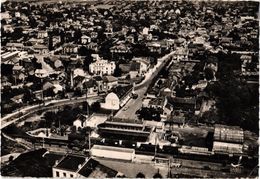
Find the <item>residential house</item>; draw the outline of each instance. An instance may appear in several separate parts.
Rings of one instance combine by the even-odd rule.
[[[81,114],[77,116],[77,117],[73,122],[73,126],[75,126],[78,131],[79,128],[83,128],[86,126],[84,124],[87,118],[87,117]]]
[[[14,51],[22,51],[24,49],[24,45],[21,43],[7,43],[5,47],[6,47],[7,50]]]
[[[48,75],[47,71],[44,69],[36,69],[34,73],[35,76],[39,78],[46,78]]]
[[[161,45],[158,43],[154,42],[152,43],[150,42],[145,45],[148,47],[149,51],[153,53],[157,53],[160,54],[161,52]]]
[[[98,85],[95,80],[91,79],[85,82],[84,83],[83,85],[84,87],[87,91],[87,95],[97,95],[98,91]]]
[[[25,73],[24,72],[25,70],[23,66],[15,65],[12,70],[13,70],[13,74],[15,78],[15,80],[19,80],[24,81],[25,79]]]
[[[97,83],[98,91],[101,92],[105,91],[103,87],[103,78],[100,76],[96,76],[92,77],[96,82]]]
[[[22,103],[23,101],[22,102],[24,95],[25,94],[19,94],[21,95],[17,95],[11,98],[11,102],[12,101],[16,103]]]
[[[14,30],[13,26],[9,24],[5,25],[3,25],[3,28],[4,32],[8,32],[12,33]]]
[[[120,53],[121,54],[130,53],[131,49],[130,51],[130,47],[122,43],[118,45],[116,45],[110,48],[110,52],[113,53]]]
[[[130,43],[134,43],[135,40],[133,35],[130,35],[126,37],[126,41]]]
[[[40,45],[34,45],[33,48],[35,53],[40,54],[48,54],[49,52],[49,50],[47,46],[46,45],[42,45],[38,44]]]
[[[84,35],[81,37],[81,43],[83,44],[87,44],[91,42],[91,37]]]
[[[118,175],[122,175],[117,171],[110,168],[109,167],[102,164],[96,160],[92,158],[90,158],[82,167],[78,172],[78,176],[76,177],[83,178],[114,178],[118,176]]]
[[[123,174],[104,165],[99,162],[91,157],[87,156],[78,155],[72,154],[66,154],[68,155],[64,156],[58,160],[56,160],[55,164],[52,168],[52,177],[65,178],[114,178],[118,176]]]
[[[57,177],[64,178],[69,177],[71,178],[76,177],[78,176],[77,171],[81,169],[84,164],[87,163],[88,159],[87,157],[79,156],[70,154],[65,156],[59,161],[56,161],[56,162],[52,169],[53,177]]]
[[[69,43],[63,45],[63,49],[62,50],[63,54],[74,54],[78,53],[78,46],[74,44],[67,44]]]
[[[133,61],[132,61],[130,65],[130,70],[129,74],[131,79],[132,79],[138,76],[140,71],[141,65],[140,63]]]
[[[112,76],[104,76],[103,79],[103,87],[104,91],[108,91],[112,89],[112,88],[117,86],[118,84],[118,79],[116,77]]]
[[[87,49],[93,50],[93,51],[97,52],[98,50],[98,44],[93,42],[91,42],[86,45]]]
[[[48,32],[44,30],[39,30],[38,33],[37,38],[42,39],[48,37]]]
[[[27,41],[30,42],[33,46],[39,44],[43,44],[44,43],[44,39],[41,39],[31,38]]]
[[[54,36],[52,37],[53,43],[54,46],[60,43],[61,41],[61,37],[59,36]]]
[[[150,66],[150,63],[147,58],[133,58],[132,61],[136,61],[136,62],[140,63],[140,67],[139,74],[143,74],[147,72]]]

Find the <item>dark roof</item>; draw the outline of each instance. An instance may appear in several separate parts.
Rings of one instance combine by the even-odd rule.
[[[140,67],[141,64],[137,62],[132,62],[130,67],[130,71],[139,71]]]
[[[75,79],[73,80],[81,82],[86,78],[84,77],[79,75],[73,78]]]
[[[77,120],[79,120],[83,122],[87,119],[86,118],[84,115],[80,114],[79,114],[76,119]]]
[[[167,120],[166,122],[170,123],[183,124],[185,121],[185,117],[181,116],[170,116]]]
[[[97,161],[91,158],[80,170],[78,173],[83,176],[85,177],[89,177],[92,172],[96,170],[99,170],[97,171],[101,172],[107,176],[104,177],[109,178],[111,178],[116,176],[118,172],[108,167],[101,164]],[[95,178],[96,177],[101,177],[99,176],[91,176]]]
[[[102,81],[103,80],[101,76],[94,76],[93,79],[97,81]]]
[[[134,86],[131,85],[127,85],[129,86],[118,86],[112,89],[112,93],[113,91],[120,99]]]
[[[42,156],[46,151],[46,149],[41,149],[37,150],[28,152],[22,154],[14,160],[8,165],[4,166],[2,166],[1,171],[1,175],[4,176],[12,176],[19,177],[17,176],[24,177],[52,177],[52,171],[53,161],[49,161],[48,158],[46,158]]]
[[[194,104],[195,106],[196,102],[196,99],[194,98],[185,98],[177,97],[171,98],[173,97],[168,97],[168,102],[171,104],[177,104],[175,103],[182,104]]]
[[[95,87],[93,86],[97,85],[95,80],[90,79],[90,80],[84,83],[85,87],[88,88]]]
[[[56,161],[61,159],[63,156],[62,154],[54,153],[48,153],[44,155],[44,159],[45,157],[46,159],[49,163],[50,166],[54,166]]]
[[[81,165],[86,161],[85,157],[81,156],[68,155],[64,158],[63,158],[55,168],[64,169],[62,170],[77,171],[79,166],[80,165]]]
[[[155,99],[151,99],[149,102],[149,106],[150,105],[163,106],[164,104],[164,99],[162,98],[153,98]]]

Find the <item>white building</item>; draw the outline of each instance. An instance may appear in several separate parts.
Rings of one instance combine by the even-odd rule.
[[[61,161],[56,161],[55,165],[53,166],[52,171],[53,177],[57,177],[64,178],[68,177],[69,178],[78,177],[78,172],[82,167],[86,162],[87,164],[88,158],[83,157],[79,156],[71,155],[67,155],[60,160]]]
[[[105,103],[101,103],[101,107],[105,109],[114,110],[119,110],[120,106],[120,101],[119,97],[114,93],[112,92],[108,94],[105,99]]]
[[[135,155],[135,151],[134,149],[126,148],[115,147],[107,146],[95,145],[91,148],[90,152],[92,156],[97,157],[105,158],[116,159],[132,161],[133,160]]]
[[[108,60],[98,59],[97,60],[97,61],[89,65],[90,72],[97,75],[102,75],[100,76],[107,74],[105,75],[110,75],[114,74],[114,71],[116,67],[115,62],[109,62]]]
[[[81,37],[81,40],[82,44],[86,44],[91,42],[91,37],[85,35]]]

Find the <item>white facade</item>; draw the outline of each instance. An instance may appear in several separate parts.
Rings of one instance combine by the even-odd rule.
[[[83,123],[80,119],[76,119],[73,123],[73,127],[74,125],[78,131],[79,128],[83,128]]]
[[[72,178],[77,177],[77,173],[75,172],[73,172],[65,170],[54,168],[52,169],[53,175],[53,177],[56,178],[56,177],[61,178]]]
[[[39,78],[46,78],[48,75],[47,71],[44,69],[36,69],[35,72],[35,76]]]
[[[101,76],[105,74],[110,75],[112,75],[113,74],[116,67],[115,62],[108,62],[108,60],[97,60],[97,61],[89,65],[90,71],[92,73],[97,75],[101,75]]]
[[[134,149],[124,148],[115,147],[105,146],[95,145],[91,148],[90,152],[92,156],[106,158],[114,159],[127,160],[131,161],[133,160],[135,155],[135,151]]]
[[[120,106],[120,101],[119,97],[114,93],[112,92],[108,94],[105,99],[105,103],[102,103],[101,106],[103,108],[111,110],[119,110]]]

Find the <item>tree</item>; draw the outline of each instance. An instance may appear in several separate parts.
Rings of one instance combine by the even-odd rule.
[[[117,64],[114,72],[114,76],[116,77],[120,77],[122,75],[122,71],[119,67],[119,64]]]
[[[162,178],[162,176],[159,172],[159,168],[158,171],[153,177],[154,178]]]
[[[12,34],[13,39],[19,39],[23,37],[23,28],[19,27],[15,28]]]
[[[136,176],[136,178],[145,178],[145,175],[143,173],[139,172]]]
[[[44,96],[51,97],[53,98],[55,95],[54,90],[53,92],[53,88],[48,88],[48,89],[44,91]]]
[[[8,64],[6,64],[2,63],[1,66],[1,74],[4,76],[8,76],[12,75],[13,70],[12,72],[12,70],[14,65]]]
[[[101,107],[100,102],[96,101],[97,102],[92,103],[91,108],[93,112],[98,112],[99,111]]]
[[[89,66],[92,62],[93,64],[93,58],[90,54],[90,56],[86,56],[83,63],[83,68],[85,71],[89,71]]]
[[[9,158],[9,162],[13,161],[14,157],[11,155]]]
[[[49,40],[48,47],[49,51],[52,51],[54,49],[53,46],[53,39],[52,35],[49,36]]]
[[[22,100],[24,103],[28,103],[28,102],[32,101],[33,97],[33,96],[32,92],[28,89],[25,89],[24,95]]]
[[[205,78],[208,80],[210,80],[214,79],[214,73],[212,69],[210,68],[206,68],[204,72],[205,72]]]

